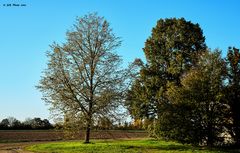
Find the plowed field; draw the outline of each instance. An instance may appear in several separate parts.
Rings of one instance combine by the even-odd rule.
[[[50,130],[16,130],[18,131],[11,130],[1,131],[0,129],[0,153],[30,153],[30,152],[23,149],[24,147],[32,144],[41,143],[52,141],[57,141],[66,140],[66,137],[64,136],[64,132],[60,131]],[[112,130],[109,130],[105,131],[92,131],[91,136],[92,139],[125,139],[125,138],[129,139],[134,138],[132,139],[138,138],[142,138],[147,137],[147,133],[143,131],[128,131]],[[83,140],[84,138],[84,131],[80,131],[75,138],[75,140]]]
[[[46,141],[56,141],[68,139],[64,136],[64,132],[60,131],[50,130],[29,130],[23,131],[19,130],[15,131],[7,130],[9,131],[0,131],[0,143],[9,142],[27,142]],[[112,139],[131,138],[142,138],[147,136],[147,133],[143,131],[130,131],[110,130],[106,130],[108,131],[103,130],[101,131],[92,131],[91,136],[92,139]],[[80,131],[75,137],[74,139],[84,139],[84,131]]]

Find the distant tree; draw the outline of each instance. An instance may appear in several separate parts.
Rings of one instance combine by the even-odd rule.
[[[2,127],[2,129],[21,129],[22,127],[22,123],[20,121],[13,117],[9,117],[7,118],[2,120],[1,124],[0,122],[0,127]]]
[[[180,77],[193,66],[197,63],[198,58],[200,54],[204,52],[206,48],[205,41],[202,31],[198,24],[194,24],[182,18],[180,19],[173,18],[169,19],[160,19],[157,23],[156,27],[153,28],[151,36],[146,40],[143,50],[144,51],[147,63],[145,64],[140,60],[135,61],[135,64],[140,66],[140,70],[139,74],[132,85],[127,96],[126,104],[131,114],[135,119],[142,118],[146,118],[150,121],[152,118],[152,121],[160,117],[162,112],[171,105],[171,103],[166,96],[167,86],[167,82],[172,82],[179,86],[180,84]]]
[[[31,125],[33,129],[40,129],[42,126],[42,122],[41,118],[33,118],[31,122]]]
[[[48,121],[50,120],[44,119],[42,121],[42,127],[45,129],[49,129],[53,128],[52,124]]]
[[[231,133],[236,145],[239,146],[240,146],[240,53],[239,49],[232,47],[231,46],[228,50],[226,61],[227,65],[227,76],[228,86],[227,86],[225,94],[227,95],[227,98],[226,98],[230,107],[229,123],[227,126],[229,130],[230,128]]]
[[[17,119],[13,117],[8,117],[7,119],[9,123],[9,127],[13,127],[15,122],[17,121]]]
[[[32,119],[29,121],[29,125],[30,124],[32,129],[48,129],[52,128],[52,126],[50,122],[46,119],[43,119],[43,120],[40,118],[37,117]]]
[[[6,119],[3,119],[0,124],[2,129],[5,129],[9,128],[10,124],[9,125],[9,121],[6,117]]]
[[[32,129],[32,119],[30,118],[26,118],[25,121],[22,122],[23,128],[24,129]]]
[[[200,57],[196,67],[193,68],[184,75],[181,80],[181,87],[175,86],[177,85],[170,84],[167,92],[167,96],[172,103],[172,107],[162,114],[164,115],[159,118],[159,127],[160,135],[172,139],[178,140],[178,141],[196,144],[204,144],[205,142],[209,146],[213,146],[214,143],[221,142],[220,136],[223,131],[224,116],[224,112],[227,111],[227,106],[224,100],[225,99],[223,91],[225,66],[224,62],[219,51],[212,52],[206,52]]]
[[[97,16],[97,14],[89,14],[84,17],[78,18],[71,31],[67,31],[67,41],[64,45],[52,44],[52,51],[47,54],[49,59],[48,64],[48,68],[45,70],[44,75],[40,81],[38,88],[43,94],[43,99],[52,106],[53,110],[58,110],[64,114],[71,112],[83,117],[86,130],[85,143],[89,143],[90,135],[90,131],[93,121],[96,116],[103,116],[106,114],[114,115],[121,103],[124,87],[124,75],[123,70],[120,69],[121,61],[120,57],[115,53],[113,51],[120,46],[121,42],[118,37],[116,37],[109,26],[109,23],[102,17]]]
[[[15,119],[16,120],[13,120],[11,124],[13,125],[11,125],[12,129],[21,129],[22,128],[22,124],[19,120]]]

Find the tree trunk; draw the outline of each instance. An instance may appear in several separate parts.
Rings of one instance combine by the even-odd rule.
[[[210,108],[208,110],[207,114],[208,114],[207,129],[207,146],[211,148],[213,145],[214,141],[213,126],[213,111],[212,111],[213,109],[210,105]]]
[[[214,142],[212,134],[209,134],[208,137],[207,146],[211,148],[212,146],[213,148],[213,144]]]
[[[85,142],[83,143],[90,143],[90,136],[91,124],[91,120],[92,119],[88,120],[86,129],[85,138]]]
[[[213,128],[212,121],[211,118],[208,124],[207,135],[208,139],[207,142],[207,146],[211,148],[212,146],[213,148],[214,140]]]
[[[233,117],[234,121],[234,122],[233,126],[235,135],[234,137],[235,143],[236,146],[240,147],[240,115],[239,114],[235,112],[235,116]]]

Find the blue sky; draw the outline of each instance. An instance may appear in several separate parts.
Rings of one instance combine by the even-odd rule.
[[[71,28],[77,16],[82,16],[90,12],[98,12],[98,15],[103,16],[109,21],[113,30],[116,35],[121,37],[123,41],[122,46],[117,50],[126,64],[137,58],[145,58],[142,50],[145,40],[151,35],[151,30],[156,24],[157,20],[161,18],[182,17],[195,23],[199,23],[205,35],[207,45],[212,49],[217,48],[221,49],[225,55],[228,46],[233,46],[240,47],[240,31],[239,27],[240,23],[240,1],[236,0],[113,0],[33,0],[1,0],[0,3],[0,90],[0,120],[9,116],[13,116],[20,120],[23,120],[28,117],[33,117],[50,118],[48,108],[41,99],[41,93],[34,88],[40,79],[41,73],[46,66],[47,59],[44,53],[51,48],[48,46],[54,42],[60,43],[65,41],[65,34],[67,30]],[[5,4],[26,4],[25,8],[14,6],[9,7],[3,6]]]

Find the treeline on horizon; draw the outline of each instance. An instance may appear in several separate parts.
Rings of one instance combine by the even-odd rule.
[[[47,119],[42,119],[38,117],[30,118],[25,119],[24,121],[20,121],[17,119],[13,117],[9,117],[4,119],[0,122],[0,130],[52,130],[63,130],[67,132],[71,132],[74,127],[76,128],[84,130],[84,127],[79,124],[83,124],[80,121],[76,122],[72,122],[66,121],[62,122],[52,123]],[[144,128],[141,122],[137,121],[131,122],[126,122],[128,121],[116,123],[108,119],[104,118],[100,120],[93,126],[93,130],[143,130]],[[81,128],[78,127],[83,127]]]
[[[22,122],[13,117],[9,117],[4,119],[0,122],[0,130],[42,130],[53,129],[54,127],[55,126],[48,121],[50,120],[44,119],[43,119],[36,117],[32,119],[31,118],[27,118],[24,122],[23,120]]]

